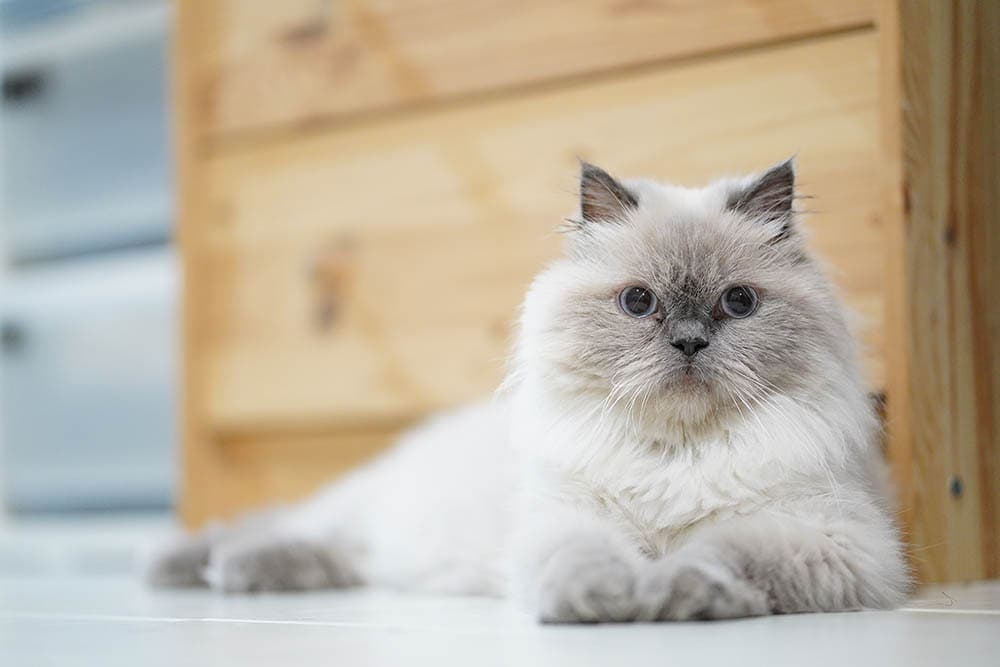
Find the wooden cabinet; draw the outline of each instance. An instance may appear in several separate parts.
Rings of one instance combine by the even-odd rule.
[[[615,70],[701,54],[715,53],[872,25],[874,10],[871,0],[732,0],[653,2],[640,0],[285,0],[281,2],[248,2],[244,0],[208,0],[191,4],[189,28],[198,39],[191,61],[196,70],[193,84],[202,111],[200,130],[215,138],[284,126],[301,129],[340,115],[367,116],[369,112],[500,91],[511,93],[542,83],[600,73],[615,75]]]
[[[621,175],[647,175],[694,185],[727,173],[756,170],[796,152],[803,192],[812,196],[806,227],[858,317],[872,388],[886,390],[884,193],[879,130],[879,35],[872,1],[728,0],[713,2],[414,0],[248,2],[233,0],[181,0],[178,5],[176,88],[185,287],[185,467],[182,512],[190,524],[270,499],[293,498],[378,451],[401,429],[431,411],[489,393],[501,378],[516,307],[532,275],[559,250],[558,222],[573,209],[577,158],[592,160]]]
[[[1000,578],[1000,303],[995,296],[1000,279],[1000,63],[1000,2],[893,1],[882,3],[882,148],[887,249],[886,294],[887,378],[890,389],[888,419],[891,458],[896,475],[900,507],[912,547],[914,567],[925,580],[936,581]]]
[[[516,308],[531,277],[560,250],[556,225],[572,210],[578,157],[594,160],[623,175],[648,175],[695,184],[725,173],[759,169],[797,151],[804,190],[817,202],[809,224],[815,245],[836,267],[843,290],[864,318],[871,381],[881,388],[881,231],[878,218],[877,45],[870,4],[739,0],[703,3],[543,2],[245,2],[206,0],[180,3],[178,95],[181,104],[183,245],[186,269],[187,438],[184,513],[193,522],[270,498],[293,497],[386,444],[399,429],[434,410],[490,393],[501,378]]]

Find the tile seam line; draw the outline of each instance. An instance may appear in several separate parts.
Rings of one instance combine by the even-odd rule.
[[[93,621],[127,622],[136,623],[222,623],[260,625],[282,625],[349,628],[358,629],[398,630],[417,629],[424,631],[454,631],[454,628],[436,627],[411,628],[400,624],[384,624],[342,621],[325,621],[262,619],[245,619],[210,617],[181,618],[168,616],[142,616],[95,614],[78,614],[35,612],[24,612],[5,610],[0,610],[0,621],[18,619]],[[899,613],[962,615],[1000,616],[1000,610],[930,609],[904,608],[895,611]],[[470,628],[464,631],[476,633],[489,630]],[[519,626],[511,626],[512,631]]]
[[[337,621],[282,620],[274,619],[249,619],[209,617],[142,616],[105,614],[85,614],[7,611],[0,611],[0,617],[12,618],[33,619],[130,622],[153,622],[176,623],[198,622],[213,623],[229,623],[275,625],[289,625],[335,627],[393,629],[405,629],[405,626],[393,624],[374,624],[357,622]]]
[[[6,620],[51,620],[136,623],[197,623],[267,625],[282,625],[314,627],[332,627],[352,629],[386,630],[399,631],[414,630],[422,632],[443,632],[453,634],[490,634],[494,628],[458,628],[443,626],[425,626],[419,627],[400,624],[373,623],[342,621],[322,621],[259,619],[245,619],[210,617],[196,617],[184,618],[165,616],[140,616],[124,615],[27,612],[0,610],[0,623]],[[511,625],[507,630],[518,631],[530,630],[536,626]]]
[[[1000,615],[1000,609],[952,609],[906,608],[902,608],[896,611],[907,613],[932,613],[970,615],[985,615],[989,616],[996,615]]]

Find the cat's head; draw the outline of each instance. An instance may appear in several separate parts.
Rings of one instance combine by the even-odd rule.
[[[598,167],[581,164],[579,214],[569,222],[567,252],[536,279],[524,303],[518,354],[519,367],[564,393],[593,396],[608,409],[630,411],[646,418],[691,425],[750,411],[769,394],[805,390],[824,379],[818,375],[852,362],[851,340],[845,329],[841,309],[819,268],[808,254],[796,222],[794,168],[791,159],[755,176],[718,181],[698,190],[641,180],[619,181]]]

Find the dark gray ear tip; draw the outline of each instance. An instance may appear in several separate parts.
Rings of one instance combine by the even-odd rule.
[[[608,175],[606,171],[599,167],[581,158],[578,158],[580,171],[580,177],[584,178],[606,176]]]
[[[768,169],[766,173],[794,178],[796,171],[796,155],[792,155],[783,161]]]

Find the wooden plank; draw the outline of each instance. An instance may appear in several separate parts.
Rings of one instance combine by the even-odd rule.
[[[208,272],[197,285],[202,343],[203,410],[214,428],[374,428],[388,420],[405,419],[491,391],[502,374],[511,318],[530,278],[560,247],[553,227],[572,209],[577,155],[594,160],[623,175],[650,175],[695,185],[726,172],[757,169],[797,151],[804,191],[816,196],[808,223],[814,245],[838,269],[838,277],[852,304],[868,318],[869,366],[875,385],[881,384],[882,249],[878,207],[875,36],[869,31],[638,73],[611,81],[589,82],[481,105],[424,112],[222,153],[206,163],[199,185],[209,196],[199,229]],[[324,278],[309,273],[318,256]]]
[[[178,513],[190,528],[199,524],[214,510],[210,495],[222,470],[204,412],[202,357],[204,338],[201,334],[202,304],[199,287],[207,274],[202,269],[204,265],[200,251],[200,229],[203,218],[199,204],[200,168],[198,138],[203,121],[196,101],[195,82],[197,69],[194,63],[203,34],[193,4],[178,1],[175,11],[171,50],[172,62],[173,143],[176,174],[178,228],[177,242],[180,247],[183,273],[181,338],[182,342],[181,405],[181,473],[179,481]]]
[[[206,121],[205,131],[217,136],[290,124],[313,123],[325,118],[487,91],[616,68],[871,25],[874,13],[872,0],[687,0],[668,2],[637,0],[538,0],[530,2],[499,0],[410,0],[404,3],[369,0],[283,0],[279,2],[248,2],[244,0],[183,0],[207,38],[198,41],[196,94]]]
[[[887,2],[884,11],[887,72],[883,88],[890,248],[888,319],[890,362],[889,412],[890,448],[900,484],[918,572],[926,582],[1000,577],[998,509],[1000,500],[1000,306],[994,296],[1000,280],[1000,128],[1000,82],[1000,4],[968,1],[945,3],[921,0],[912,2]]]

